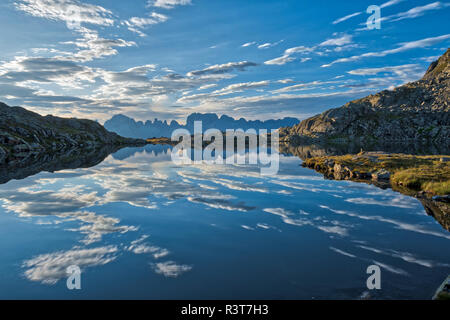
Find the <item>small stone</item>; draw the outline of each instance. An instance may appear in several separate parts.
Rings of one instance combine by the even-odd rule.
[[[390,172],[384,169],[381,169],[374,173],[372,173],[372,179],[375,180],[389,180],[391,175]]]

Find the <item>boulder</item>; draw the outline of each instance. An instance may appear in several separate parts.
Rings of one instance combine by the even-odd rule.
[[[381,169],[371,175],[373,180],[378,180],[376,181],[385,180],[390,180],[391,173],[388,171],[384,169]]]

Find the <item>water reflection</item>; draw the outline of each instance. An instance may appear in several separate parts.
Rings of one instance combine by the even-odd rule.
[[[340,144],[321,144],[317,143],[311,144],[285,144],[281,143],[279,151],[287,155],[294,155],[304,160],[312,157],[327,156],[334,156],[350,154],[358,154],[361,150],[368,151],[381,151],[391,153],[400,153],[418,155],[446,155],[450,154],[450,147],[443,145],[435,145],[430,143],[418,144],[393,143],[385,144],[381,143],[369,145],[364,145],[356,143]]]
[[[75,163],[67,162],[53,169],[63,169],[54,173],[44,172],[0,185],[0,271],[10,276],[0,279],[0,298],[72,297],[65,287],[66,268],[71,265],[80,265],[85,281],[81,295],[85,298],[292,298],[356,298],[366,294],[364,272],[369,263],[378,263],[385,272],[386,288],[375,297],[392,298],[426,298],[449,270],[450,254],[441,248],[448,248],[450,235],[426,215],[419,201],[392,191],[346,181],[327,181],[313,171],[301,167],[298,157],[282,156],[279,174],[271,177],[261,176],[258,166],[240,165],[204,165],[176,166],[171,162],[170,148],[165,145],[123,149],[99,162],[105,153],[94,155],[77,169],[71,168]],[[8,179],[24,176],[34,171],[10,173]],[[92,283],[105,285],[109,290],[94,289]],[[51,164],[41,163],[44,170],[51,170]],[[32,291],[31,283],[43,285]],[[143,290],[136,289],[136,283],[142,284]],[[341,273],[336,281],[335,268]]]

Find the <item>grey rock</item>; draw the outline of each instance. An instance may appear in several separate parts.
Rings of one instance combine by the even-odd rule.
[[[372,179],[375,180],[389,180],[391,175],[390,172],[384,169],[381,169],[374,173],[372,173]]]
[[[52,153],[58,151],[65,151],[75,148],[80,148],[80,145],[96,146],[109,145],[114,146],[137,145],[144,145],[146,141],[138,139],[124,138],[114,133],[108,131],[101,125],[95,121],[80,119],[72,119],[49,116],[43,116],[20,107],[10,107],[4,103],[0,103],[0,164],[6,163],[20,165],[23,161],[40,153]]]
[[[449,106],[450,96],[450,48],[439,60],[432,64],[424,77],[420,80],[403,85],[391,91],[385,90],[373,95],[358,100],[352,101],[339,108],[329,110],[321,114],[305,120],[298,125],[279,129],[280,141],[286,141],[296,143],[306,139],[341,143],[356,141],[375,143],[381,141],[399,142],[428,141],[446,145],[450,145],[450,110]]]

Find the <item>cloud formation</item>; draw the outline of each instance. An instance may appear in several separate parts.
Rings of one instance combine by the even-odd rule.
[[[188,5],[192,4],[192,0],[148,0],[147,5],[147,6],[152,7],[157,7],[167,9],[172,9],[177,6],[181,6]]]
[[[415,41],[400,43],[398,47],[394,49],[392,49],[376,52],[370,52],[359,55],[352,56],[347,58],[343,58],[330,62],[332,63],[322,65],[322,67],[329,67],[335,64],[340,63],[351,62],[360,60],[364,58],[373,57],[385,57],[385,56],[402,52],[418,48],[423,48],[428,47],[437,43],[450,39],[450,34],[440,36],[427,38]]]
[[[299,46],[286,49],[283,55],[277,58],[263,62],[267,65],[283,65],[290,62],[297,60],[297,58],[293,55],[302,54],[300,55],[312,54],[323,55],[325,49],[325,52],[331,50],[325,47],[335,47],[334,51],[342,51],[346,47],[354,46],[352,40],[352,36],[346,34],[340,35],[334,34],[335,37],[326,40],[317,45],[311,47],[303,46]],[[312,59],[309,57],[299,59],[303,63]]]
[[[136,33],[141,37],[145,37],[147,35],[141,30],[144,29],[149,25],[153,25],[165,22],[168,20],[168,16],[159,13],[153,12],[148,16],[150,17],[133,17],[123,22],[123,24],[127,26],[128,30],[129,30]]]
[[[212,75],[222,74],[230,72],[237,70],[238,71],[244,71],[249,67],[257,66],[259,64],[252,62],[247,61],[244,61],[240,62],[232,62],[224,64],[214,65],[201,70],[192,71],[187,74],[187,76],[198,76],[209,75],[214,74]]]
[[[104,26],[110,26],[114,25],[114,20],[112,12],[101,6],[83,3],[77,0],[19,0],[15,2],[16,8],[30,15],[56,21],[62,21],[71,24],[78,24],[85,23]]]

